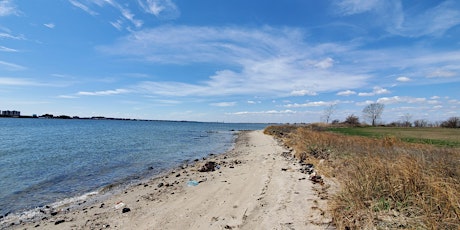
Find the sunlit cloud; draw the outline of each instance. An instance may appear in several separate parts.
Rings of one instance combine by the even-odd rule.
[[[344,90],[346,91],[341,91],[336,94],[336,95],[341,96],[349,96],[357,94],[355,91],[349,90]]]
[[[400,78],[399,76],[396,80],[400,82],[408,82],[412,80],[408,77],[402,76]]]

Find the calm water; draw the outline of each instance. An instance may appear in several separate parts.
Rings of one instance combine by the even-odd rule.
[[[96,191],[107,185],[123,183],[152,176],[187,161],[207,156],[212,153],[223,153],[232,146],[235,132],[230,130],[257,129],[262,129],[266,126],[262,124],[234,124],[177,122],[140,121],[94,120],[15,119],[14,119],[1,118],[0,126],[0,216],[50,204],[71,197],[80,196],[86,193]]]

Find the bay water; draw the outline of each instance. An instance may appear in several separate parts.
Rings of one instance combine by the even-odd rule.
[[[75,197],[80,197],[90,193],[96,193],[105,187],[127,184],[154,176],[184,163],[229,150],[233,146],[236,130],[256,130],[265,128],[266,124],[207,123],[195,122],[145,121],[132,120],[38,119],[22,119],[0,118],[0,216],[21,212]]]

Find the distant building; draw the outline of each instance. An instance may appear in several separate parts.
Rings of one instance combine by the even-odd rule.
[[[1,111],[1,115],[7,117],[13,117],[20,116],[20,111],[14,111],[16,110],[11,111],[7,110],[5,111]]]

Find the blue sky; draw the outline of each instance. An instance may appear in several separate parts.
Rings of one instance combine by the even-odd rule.
[[[362,119],[362,110],[368,104],[377,102],[385,104],[382,122],[399,121],[406,113],[412,120],[421,119],[437,121],[460,115],[460,2],[455,0],[438,1],[400,0],[340,0],[332,1],[288,0],[284,1],[210,0],[33,0],[0,0],[0,110],[20,110],[23,115],[51,113],[55,115],[99,116],[152,119],[239,122],[316,122],[322,120],[325,109],[334,104],[335,110],[331,118],[342,120],[353,113]]]

